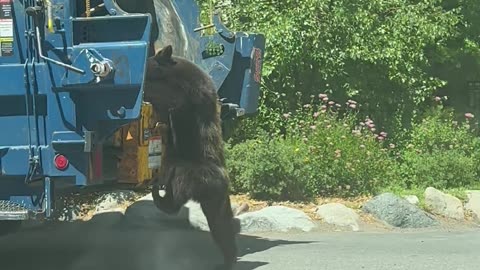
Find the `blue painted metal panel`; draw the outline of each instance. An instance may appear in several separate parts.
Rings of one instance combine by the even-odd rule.
[[[30,201],[30,195],[34,194],[49,193],[48,188],[31,188],[29,182],[50,177],[78,185],[86,185],[91,180],[91,159],[92,153],[83,151],[86,143],[86,131],[93,132],[92,148],[123,125],[139,118],[140,114],[146,60],[150,37],[151,19],[150,15],[141,14],[121,16],[106,16],[91,18],[76,18],[75,1],[51,0],[52,18],[56,18],[56,27],[52,33],[44,28],[45,22],[41,22],[39,26],[41,50],[45,56],[53,60],[41,59],[37,41],[35,16],[28,16],[26,10],[34,5],[34,1],[11,1],[12,8],[13,56],[0,56],[0,79],[3,84],[0,90],[0,124],[3,130],[0,134],[0,199],[14,200],[20,202]],[[91,66],[93,61],[99,62],[108,61],[113,69],[111,75],[97,81]],[[69,167],[63,171],[55,168],[53,162],[55,155],[59,152],[69,158]],[[52,61],[57,61],[84,71],[82,75]],[[133,34],[127,35],[120,35],[108,25],[117,27]],[[29,204],[25,206],[41,209],[42,205]],[[30,8],[32,14],[36,11]]]
[[[166,45],[173,45],[174,53],[193,61],[206,71],[214,81],[220,96],[227,102],[237,105],[247,114],[253,114],[257,111],[263,54],[265,43],[264,35],[232,32],[221,23],[218,15],[214,17],[216,33],[212,36],[202,36],[201,31],[194,30],[200,27],[199,9],[194,0],[140,0],[133,7],[134,13],[125,13],[117,4],[125,1],[103,0],[92,0],[92,7],[103,2],[105,6],[104,13],[88,18],[78,16],[84,10],[83,1],[65,0],[51,0],[42,2],[52,4],[47,9],[31,9],[39,1],[29,0],[7,2],[0,0],[3,10],[10,10],[4,5],[12,4],[11,13],[2,16],[11,16],[13,45],[11,52],[1,44],[0,69],[0,127],[4,128],[0,134],[0,200],[9,200],[23,203],[25,207],[38,210],[46,208],[37,199],[43,195],[49,197],[54,186],[89,185],[96,175],[92,174],[92,162],[96,147],[123,125],[140,118],[146,60],[152,43],[157,50]],[[53,32],[45,27],[46,22],[41,21],[39,29],[41,49],[45,57],[41,57],[37,42],[36,21],[33,15],[39,13],[53,19]],[[68,158],[69,166],[64,170],[56,169],[52,160],[59,152]],[[212,43],[222,46],[223,51],[220,55],[212,56],[205,52]],[[157,40],[150,40],[153,16],[158,26]],[[150,15],[146,5],[147,1],[154,1],[155,13]],[[43,182],[46,178],[52,181]]]

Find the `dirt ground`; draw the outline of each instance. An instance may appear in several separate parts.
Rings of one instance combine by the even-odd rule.
[[[254,200],[250,198],[246,195],[231,195],[232,204],[233,203],[240,205],[244,203],[247,203],[249,207],[249,211],[254,211],[259,210],[268,206],[284,206],[289,207],[303,211],[313,219],[315,220],[319,220],[315,213],[316,209],[319,205],[330,203],[341,203],[350,208],[356,210],[360,209],[362,205],[368,201],[371,197],[361,197],[349,199],[333,198],[316,198],[315,203],[311,203],[305,204],[306,203],[283,202],[276,202],[270,203],[266,201],[262,201]]]

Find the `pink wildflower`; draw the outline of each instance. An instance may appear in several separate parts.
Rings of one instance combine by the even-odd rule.
[[[348,103],[355,104],[357,104],[357,102],[353,100],[348,100]]]

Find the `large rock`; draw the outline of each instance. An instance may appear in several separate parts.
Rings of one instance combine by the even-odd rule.
[[[371,214],[378,219],[394,227],[407,228],[417,228],[428,227],[438,225],[438,222],[416,206],[410,203],[406,200],[391,193],[384,193],[373,198],[363,206],[363,211]]]
[[[304,231],[308,231],[315,227],[314,223],[311,220],[304,212],[294,209],[281,206],[271,206],[258,211],[245,213],[238,216],[237,217],[241,227],[241,232],[288,231],[292,229],[296,229]],[[162,223],[172,221],[176,223],[188,223],[193,227],[199,230],[205,231],[209,231],[208,223],[199,203],[192,201],[187,202],[177,215],[168,215],[162,212],[155,207],[151,193],[136,202],[129,207],[125,213],[126,220],[131,223],[138,224],[142,226],[152,225],[157,226]],[[239,207],[235,205],[231,205],[234,210]]]
[[[189,220],[190,225],[199,230],[205,231],[209,231],[208,221],[207,220],[203,212],[199,203],[192,201],[188,201],[184,206],[187,210],[188,222]]]
[[[425,197],[425,205],[432,213],[444,216],[445,217],[454,219],[459,220],[464,220],[465,216],[464,215],[464,210],[462,202],[457,198],[451,195],[442,192],[432,187],[428,187],[425,191],[424,195]]]
[[[318,207],[316,211],[317,216],[323,219],[326,223],[344,227],[350,227],[354,231],[359,231],[359,226],[360,218],[358,214],[354,210],[349,208],[342,204],[338,203],[328,203],[330,204],[325,204]]]
[[[466,203],[465,205],[465,209],[471,211],[473,214],[475,219],[480,222],[480,191],[467,191],[466,193],[468,198]]]
[[[240,215],[240,214],[248,212],[249,208],[249,205],[247,203],[243,203],[240,205],[233,203],[232,204],[232,208],[234,215],[235,216]]]
[[[150,227],[148,226],[156,227],[167,224],[177,224],[188,225],[188,210],[183,206],[177,215],[170,215],[165,213],[160,210],[154,205],[152,196],[153,195],[149,194],[141,198],[136,201],[126,209],[125,214],[125,221],[131,225],[135,225],[145,227]]]
[[[197,229],[204,231],[209,231],[209,227],[208,222],[203,212],[199,203],[193,201],[189,201],[183,206],[186,210],[186,215],[191,226]],[[238,211],[236,210],[241,210],[238,205],[232,203],[231,206],[234,213]]]
[[[183,206],[177,214],[173,215],[166,214],[160,210],[154,205],[152,195],[148,194],[140,199],[128,208],[125,214],[128,222],[132,223],[145,225],[148,224],[156,224],[164,222],[186,223],[196,229],[204,231],[209,231],[208,223],[199,203],[190,200]],[[232,204],[233,209],[237,208],[237,205]],[[160,192],[162,197],[162,192]]]
[[[257,211],[244,213],[238,216],[239,221],[240,219],[241,232],[251,233],[262,232],[286,232],[290,230],[294,230],[309,231],[316,227],[311,219],[302,211],[282,206],[270,206]]]

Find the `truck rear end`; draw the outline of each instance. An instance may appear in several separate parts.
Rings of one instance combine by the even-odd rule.
[[[217,15],[213,26],[216,30],[214,35],[204,37],[199,29],[199,11],[195,1],[147,0],[133,1],[119,0],[94,1],[54,0],[37,1],[0,0],[0,80],[3,84],[0,88],[0,206],[0,222],[52,217],[56,192],[67,189],[111,183],[129,183],[137,185],[150,179],[158,166],[159,151],[154,137],[149,133],[153,124],[151,106],[143,101],[143,93],[146,59],[157,48],[170,43],[177,49],[176,54],[190,59],[206,70],[214,80],[223,103],[225,117],[255,114],[257,107],[259,86],[265,41],[262,35],[250,35],[232,32],[223,27]],[[174,32],[165,28],[163,22],[169,22],[177,28]],[[221,50],[214,54],[208,52],[213,43]]]

